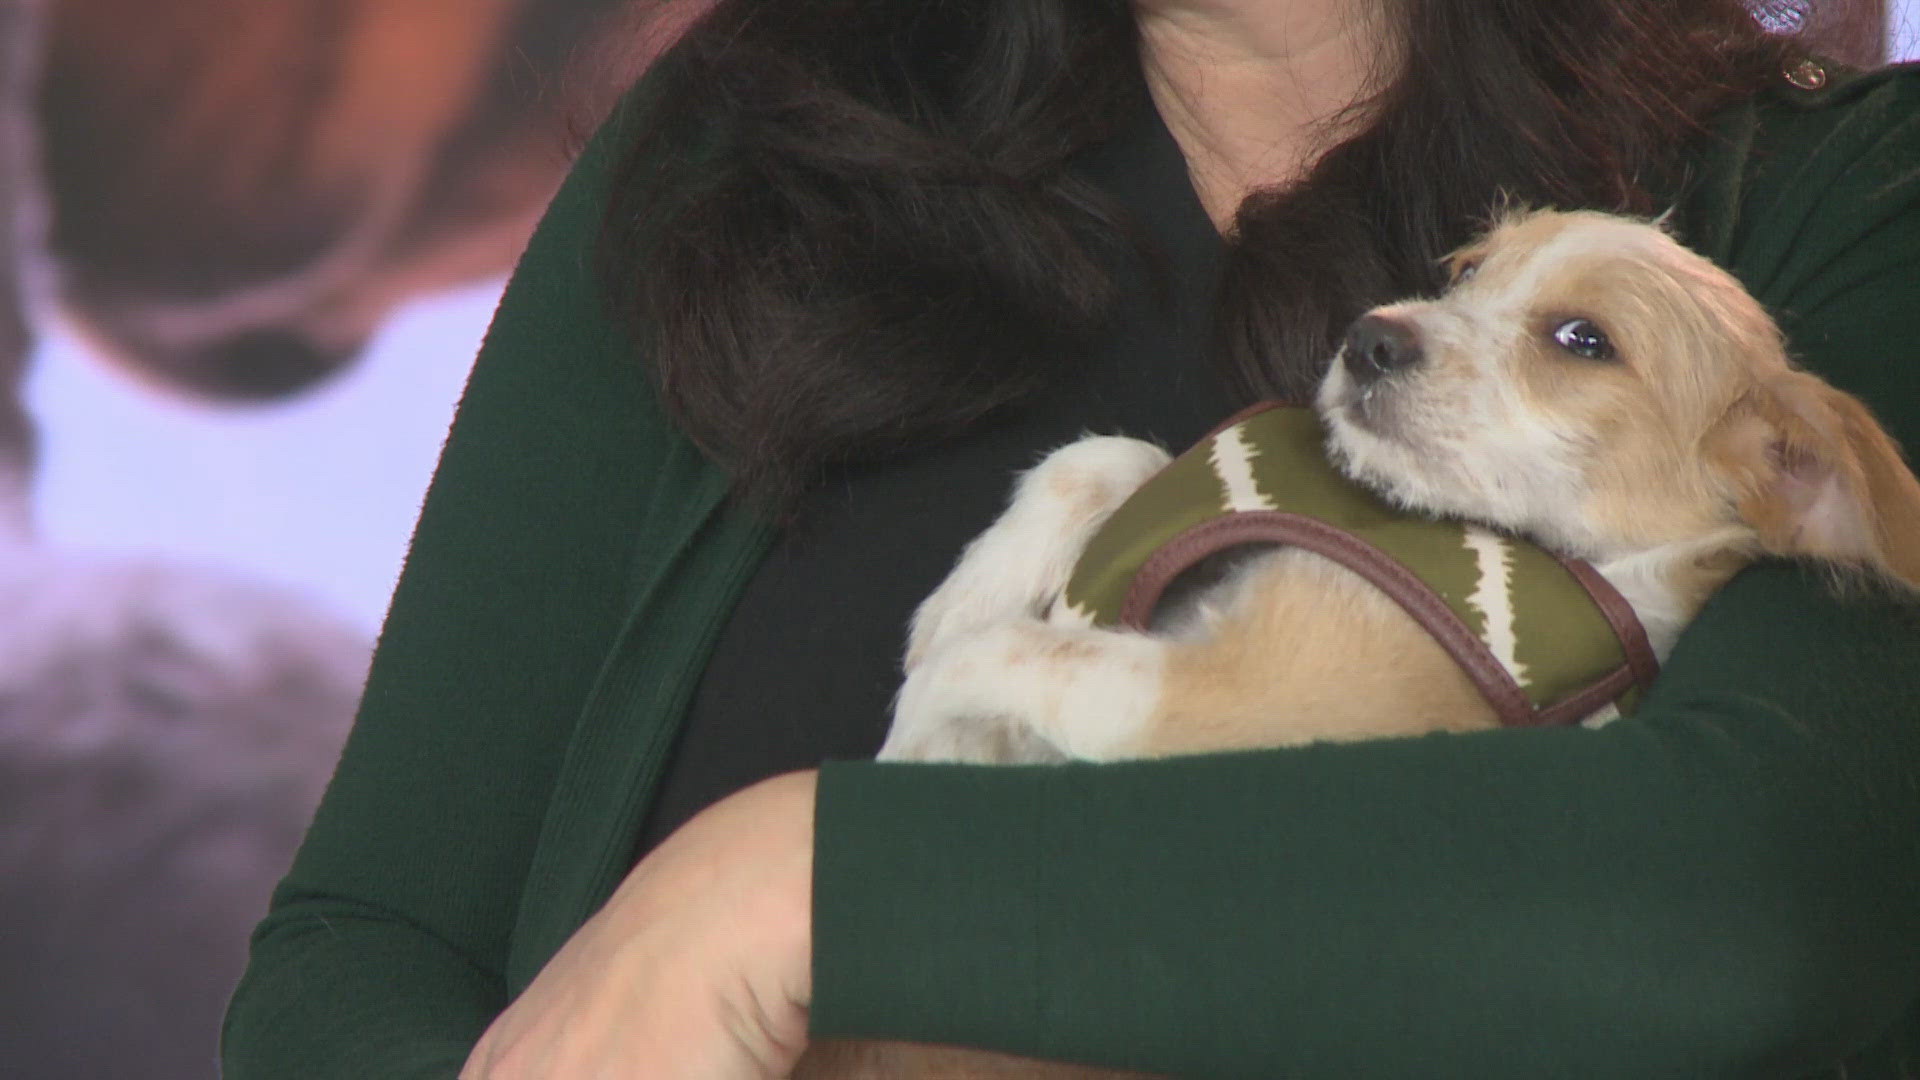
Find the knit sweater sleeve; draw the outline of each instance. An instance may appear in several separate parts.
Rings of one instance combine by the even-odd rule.
[[[626,609],[642,514],[666,441],[629,348],[603,317],[590,262],[608,156],[620,143],[616,122],[589,147],[520,261],[475,365],[431,486],[379,644],[360,714],[312,829],[254,936],[250,965],[230,1006],[221,1047],[226,1077],[452,1077],[508,995],[505,972],[521,896],[566,743]]]
[[[840,764],[825,770],[820,790],[815,893],[815,1032],[942,1041],[1200,1077],[1779,1076],[1822,1068],[1886,1036],[1914,1004],[1920,976],[1920,612],[1884,598],[1837,596],[1815,576],[1774,564],[1747,571],[1720,593],[1686,633],[1639,714],[1600,729],[1511,730],[1101,766],[1006,768]],[[1920,438],[1920,76],[1881,78],[1846,104],[1767,121],[1739,185],[1730,263],[1783,318],[1795,351],[1811,367],[1867,400],[1911,453]]]

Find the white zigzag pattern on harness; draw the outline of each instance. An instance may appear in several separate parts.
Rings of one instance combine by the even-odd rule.
[[[1481,614],[1483,621],[1482,640],[1519,686],[1529,686],[1528,668],[1517,657],[1517,636],[1514,623],[1515,612],[1512,594],[1512,553],[1507,539],[1480,527],[1467,526],[1461,531],[1464,544],[1475,556],[1478,578],[1475,590],[1468,596],[1468,602]]]

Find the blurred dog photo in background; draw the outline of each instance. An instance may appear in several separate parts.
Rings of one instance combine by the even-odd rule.
[[[34,534],[36,438],[22,389],[33,351],[30,327],[63,318],[113,370],[167,397],[231,406],[287,401],[347,368],[391,313],[414,298],[505,274],[567,166],[570,151],[633,71],[595,48],[617,0],[182,0],[0,0],[0,612],[0,1033],[0,1058],[9,1077],[214,1077],[219,1018],[245,960],[247,934],[292,855],[352,720],[371,647],[368,634],[304,593],[207,560],[67,550]]]

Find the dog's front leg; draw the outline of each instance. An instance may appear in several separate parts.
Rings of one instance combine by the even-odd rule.
[[[1020,619],[1041,619],[1067,582],[1089,539],[1124,500],[1170,460],[1165,450],[1140,440],[1117,437],[1089,437],[1059,448],[1020,478],[1006,511],[966,549],[954,570],[914,613],[905,661],[908,672],[946,645],[988,626]]]
[[[880,757],[894,760],[1008,762],[1078,759],[1101,761],[1136,756],[1146,742],[1160,702],[1167,647],[1163,641],[1138,633],[1050,625],[1036,620],[1021,620],[995,625],[947,644],[911,671],[896,703],[894,723]]]

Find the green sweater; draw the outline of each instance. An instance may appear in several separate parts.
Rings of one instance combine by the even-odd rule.
[[[1639,713],[1602,729],[1516,730],[1114,765],[1006,769],[837,763],[823,770],[817,818],[815,1031],[950,1041],[1204,1077],[1793,1076],[1849,1059],[1850,1077],[1904,1075],[1920,1058],[1920,615],[1878,600],[1834,598],[1809,576],[1777,565],[1744,573],[1689,629]],[[310,834],[255,936],[252,962],[229,1013],[222,1054],[227,1077],[452,1077],[481,1031],[626,873],[638,827],[717,628],[768,545],[768,530],[723,501],[724,479],[663,421],[628,342],[603,315],[589,258],[619,119],[588,150],[530,245],[488,335],[443,454],[385,627],[360,717]],[[1868,400],[1910,451],[1920,432],[1920,70],[1772,91],[1730,116],[1681,207],[1690,241],[1739,275],[1777,314],[1805,363]]]

